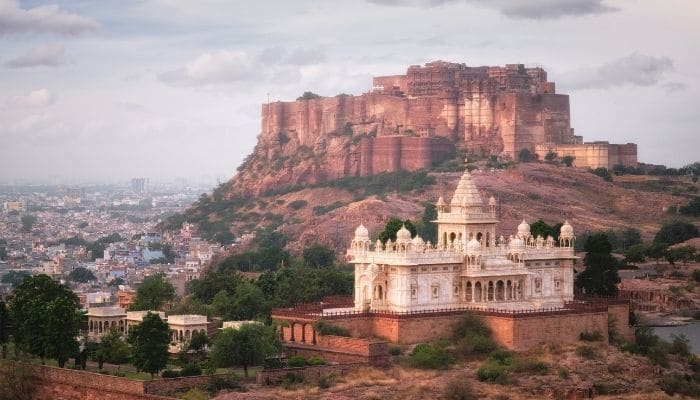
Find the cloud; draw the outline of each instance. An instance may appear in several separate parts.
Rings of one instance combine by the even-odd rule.
[[[300,66],[320,63],[326,61],[327,56],[325,50],[319,47],[315,48],[297,48],[291,51],[279,46],[264,49],[255,60],[265,65],[287,65]]]
[[[234,83],[254,80],[259,81],[271,80],[278,83],[280,79],[293,79],[297,82],[300,76],[299,68],[304,66],[320,64],[326,60],[326,51],[322,48],[296,48],[290,51],[280,46],[275,46],[264,50],[254,57],[249,56],[246,52],[223,50],[219,50],[202,54],[183,67],[160,74],[159,78],[162,82],[174,86],[197,86],[224,83]]]
[[[662,86],[666,91],[667,93],[671,93],[673,92],[686,90],[688,87],[688,85],[684,83],[678,82],[667,82],[662,85]]]
[[[67,59],[65,55],[65,48],[61,45],[42,45],[31,49],[24,54],[14,59],[10,60],[5,63],[6,66],[12,68],[23,68],[39,66],[58,66],[67,62]]]
[[[101,25],[95,20],[89,17],[69,13],[62,10],[56,5],[44,5],[27,9],[22,9],[16,0],[0,0],[0,34],[7,33],[52,33],[66,35],[77,35],[86,31],[93,31],[99,29]]]
[[[45,89],[38,89],[25,94],[17,95],[9,97],[5,102],[6,108],[39,108],[48,106],[54,102],[55,98],[49,90]]]
[[[508,18],[517,19],[555,19],[565,17],[575,17],[589,15],[597,15],[617,11],[618,8],[605,5],[602,0],[366,0],[371,3],[387,6],[413,6],[429,8],[458,3],[465,3],[495,9]]]
[[[658,84],[663,78],[665,74],[674,70],[673,61],[667,57],[656,57],[637,53],[614,60],[597,67],[582,69],[563,74],[559,81],[565,87],[569,89],[606,89],[612,87],[628,85],[635,86],[652,86]]]
[[[231,82],[244,81],[255,77],[258,73],[253,61],[246,53],[226,50],[217,50],[219,51],[203,53],[194,60],[181,68],[166,72],[159,75],[160,80],[170,85],[177,86],[192,86]]]

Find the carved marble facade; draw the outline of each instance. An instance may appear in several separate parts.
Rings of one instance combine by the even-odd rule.
[[[516,234],[508,237],[497,236],[496,200],[491,196],[486,209],[469,172],[464,172],[449,204],[440,196],[437,205],[438,243],[424,242],[419,236],[413,237],[405,227],[398,231],[396,241],[372,243],[368,230],[361,224],[356,230],[348,254],[351,263],[355,264],[355,309],[360,310],[401,312],[469,307],[491,309],[524,310],[560,306],[573,299],[574,238],[573,227],[567,222],[563,225],[557,242],[551,237],[533,237],[526,221],[521,223]]]

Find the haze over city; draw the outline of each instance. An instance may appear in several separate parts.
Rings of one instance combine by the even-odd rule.
[[[216,177],[227,180],[246,155],[251,152],[260,131],[260,105],[270,100],[293,100],[306,90],[329,96],[340,93],[359,94],[370,89],[373,76],[405,73],[406,66],[436,60],[463,62],[471,66],[517,63],[546,68],[559,93],[570,94],[572,127],[588,141],[605,140],[616,143],[637,142],[640,161],[678,167],[697,159],[697,106],[700,102],[700,54],[687,48],[700,38],[695,26],[700,15],[700,4],[680,1],[658,2],[565,0],[561,1],[403,1],[399,0],[355,2],[329,1],[262,2],[254,4],[223,1],[178,2],[162,1],[124,1],[108,3],[73,1],[52,2],[0,0],[0,139],[0,181],[46,181],[50,176],[59,181],[123,180],[137,175],[157,179]]]

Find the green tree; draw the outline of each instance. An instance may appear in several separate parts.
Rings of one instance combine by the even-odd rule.
[[[684,215],[695,216],[695,217],[700,216],[700,196],[694,196],[688,204],[680,207],[679,212]]]
[[[391,218],[387,223],[383,231],[379,233],[378,237],[382,243],[386,243],[388,239],[390,239],[395,242],[397,238],[396,236],[397,232],[404,226],[410,233],[413,238],[416,234],[417,230],[413,224],[410,220],[401,221],[400,219],[395,218]]]
[[[77,296],[67,287],[42,274],[26,278],[13,292],[10,308],[12,319],[16,322],[15,331],[15,344],[24,350],[43,359],[50,357],[56,358],[60,367],[63,367],[67,359],[78,351],[77,337],[81,319],[78,313],[79,303]]]
[[[159,310],[165,303],[174,299],[175,292],[173,286],[165,278],[163,274],[158,274],[145,277],[143,282],[138,286],[131,310]]]
[[[597,233],[588,237],[584,246],[587,255],[583,258],[586,269],[578,274],[575,279],[576,286],[584,290],[585,294],[608,296],[617,294],[617,284],[621,281],[618,272],[618,261],[611,255],[612,247],[605,233]]]
[[[29,214],[28,214],[21,217],[21,231],[26,233],[31,232],[31,231],[35,224],[36,224],[37,220],[36,216]]]
[[[68,279],[74,282],[87,283],[85,282],[96,280],[95,275],[89,270],[83,267],[78,267],[74,269],[69,273]]]
[[[546,161],[551,162],[556,161],[558,157],[558,155],[557,153],[550,150],[546,153],[545,158]]]
[[[228,328],[219,333],[215,339],[212,347],[211,356],[212,360],[217,367],[228,367],[241,366],[244,370],[244,376],[248,378],[248,367],[261,364],[265,358],[274,354],[277,350],[278,345],[275,334],[274,327],[260,324],[243,324],[237,329]]]
[[[417,232],[425,242],[429,241],[434,244],[437,242],[437,224],[431,221],[437,220],[437,210],[436,206],[432,203],[427,203],[425,206],[424,212],[420,223],[417,227]]]
[[[635,264],[644,262],[647,254],[648,249],[646,245],[642,244],[636,244],[630,247],[624,252],[625,258],[625,262],[628,263]]]
[[[131,355],[131,349],[128,343],[123,339],[120,331],[114,328],[113,328],[101,339],[100,350],[103,352],[104,360],[109,363],[117,365],[119,371],[119,369],[121,364],[126,363],[129,359]]]
[[[4,261],[7,260],[8,255],[7,252],[6,245],[3,241],[1,244],[0,242],[0,261]]]
[[[654,259],[658,265],[660,259],[665,257],[669,246],[665,243],[653,242],[647,248],[646,255],[650,258]]]
[[[519,151],[518,156],[518,161],[527,163],[528,162],[532,162],[536,160],[537,158],[538,157],[527,149],[523,149]]]
[[[10,315],[4,301],[0,301],[0,344],[2,347],[2,358],[5,359],[7,355],[7,344],[9,340],[11,323],[10,322]]]
[[[565,155],[567,156],[562,157],[562,162],[568,167],[572,167],[574,160],[575,162],[575,157],[570,155]]]
[[[667,260],[673,265],[676,261],[681,261],[685,263],[695,260],[696,256],[695,257],[696,249],[694,246],[690,245],[673,246],[667,250],[666,255]]]
[[[316,243],[304,249],[302,254],[305,265],[317,268],[329,266],[333,265],[335,261],[335,251],[329,248],[318,243]]]
[[[14,288],[18,287],[26,277],[31,276],[30,272],[22,271],[11,271],[2,276],[1,282],[6,284],[10,284]]]
[[[670,223],[664,224],[655,236],[653,241],[656,243],[665,243],[669,245],[680,243],[692,238],[698,237],[700,234],[698,229],[694,224],[682,221],[675,221]]]
[[[198,353],[202,353],[210,343],[208,335],[204,332],[195,330],[192,334],[189,344],[188,348]]]
[[[606,181],[608,182],[612,182],[613,180],[612,176],[606,167],[600,167],[590,171],[592,172],[592,173],[602,178]]]
[[[270,309],[269,305],[261,289],[254,284],[248,281],[243,281],[236,287],[236,291],[232,298],[232,301],[234,313],[234,318],[238,320],[246,320],[257,319],[269,315]]]
[[[148,313],[140,324],[130,328],[128,340],[132,347],[132,363],[139,371],[143,371],[151,374],[151,378],[165,367],[169,358],[168,349],[171,337],[170,330],[167,323],[162,320],[158,314]]]
[[[541,219],[540,219],[531,225],[531,233],[534,237],[541,236],[545,239],[549,236],[553,237],[555,242],[557,243],[560,232],[561,226],[564,224],[559,223],[552,226],[549,225]]]
[[[305,91],[301,96],[297,98],[297,101],[308,100],[317,99],[321,98],[321,96],[315,93],[309,91]]]

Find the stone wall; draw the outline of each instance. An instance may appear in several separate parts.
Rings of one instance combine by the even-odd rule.
[[[142,381],[82,371],[43,366],[27,366],[29,374],[36,383],[36,391],[33,398],[38,399],[67,400],[162,400],[173,398],[153,395],[146,392]]]
[[[635,167],[638,165],[637,158],[637,145],[633,143],[621,144],[610,144],[606,142],[593,142],[595,143],[571,144],[540,144],[535,146],[535,152],[538,156],[540,160],[544,160],[547,154],[551,151],[557,153],[558,157],[570,156],[574,157],[573,165],[577,167],[595,169],[601,167],[611,169],[616,165],[621,165]]]
[[[305,382],[314,381],[318,381],[321,377],[336,376],[342,376],[352,371],[367,367],[368,363],[361,362],[357,363],[352,363],[337,365],[311,366],[310,367],[290,368],[261,371],[256,373],[256,380],[257,384],[266,385],[282,383],[286,377],[290,374],[303,378]]]

